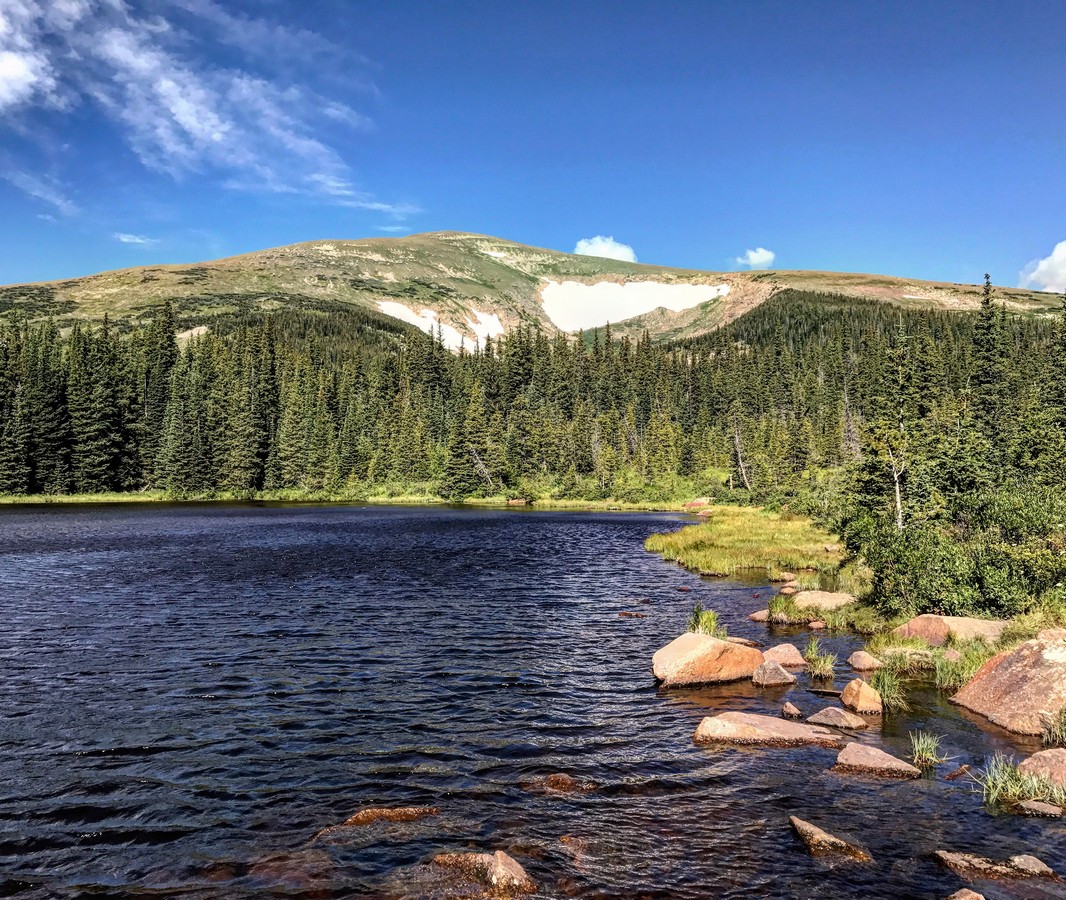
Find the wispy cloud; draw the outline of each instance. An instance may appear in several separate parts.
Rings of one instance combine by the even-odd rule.
[[[0,173],[0,177],[7,181],[26,194],[42,201],[52,206],[60,213],[65,216],[71,216],[78,213],[78,206],[67,197],[61,186],[52,179],[43,176],[39,177],[25,171],[9,169]]]
[[[580,239],[573,250],[574,254],[594,256],[637,263],[636,253],[631,246],[617,241],[611,236],[598,235],[593,237]]]
[[[121,243],[133,245],[143,245],[141,246],[153,245],[159,242],[159,239],[151,238],[146,236],[128,233],[116,232],[113,235],[114,239]]]
[[[387,225],[385,226],[377,226],[378,231],[386,233],[399,233],[406,232],[410,230],[406,225]]]
[[[745,266],[753,270],[760,270],[769,269],[773,264],[776,254],[772,251],[763,247],[759,247],[755,249],[748,249],[743,256],[739,257],[734,260],[735,264],[739,266]]]
[[[383,201],[358,187],[353,172],[335,146],[342,132],[368,128],[371,120],[350,106],[309,87],[321,59],[343,60],[346,66],[357,70],[366,61],[316,34],[230,11],[213,0],[165,0],[142,6],[128,0],[0,0],[0,120],[44,107],[60,111],[92,103],[114,123],[144,166],[179,179],[192,175],[212,178],[229,189],[302,195],[322,202],[403,217],[419,211],[414,204]],[[223,57],[209,52],[212,44],[230,44]]]
[[[1059,292],[1066,291],[1066,241],[1061,241],[1056,244],[1051,253],[1046,257],[1032,261],[1021,271],[1019,286],[1025,288],[1033,288],[1040,291]]]

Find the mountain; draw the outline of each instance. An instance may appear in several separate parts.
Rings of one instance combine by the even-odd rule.
[[[426,330],[439,327],[448,346],[468,346],[526,323],[553,332],[598,327],[610,321],[617,334],[649,331],[660,339],[694,337],[735,319],[787,289],[884,301],[901,307],[970,310],[978,307],[981,287],[883,276],[803,271],[712,272],[652,266],[536,248],[488,236],[453,232],[438,232],[399,238],[312,241],[193,265],[143,266],[61,281],[0,287],[0,315],[23,314],[33,318],[53,317],[62,323],[108,317],[116,321],[141,318],[165,299],[172,302],[181,322],[189,328],[210,327],[211,319],[220,315],[294,307],[317,308],[357,307],[374,310]],[[1058,307],[1058,295],[997,287],[997,298],[1016,314],[1048,315]]]

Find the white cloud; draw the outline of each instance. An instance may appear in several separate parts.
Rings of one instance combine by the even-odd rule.
[[[66,197],[61,187],[53,180],[42,177],[38,177],[26,172],[18,170],[9,170],[0,172],[0,176],[28,195],[51,205],[59,212],[68,216],[75,215],[79,211],[77,205]]]
[[[1020,274],[1020,287],[1052,292],[1061,292],[1066,291],[1066,241],[1060,241],[1055,246],[1050,255],[1044,258],[1031,261]]]
[[[636,254],[631,246],[617,241],[611,236],[598,235],[590,238],[584,238],[578,241],[573,252],[579,255],[588,255],[630,262],[637,262]]]
[[[743,256],[735,259],[735,265],[744,266],[754,270],[759,269],[767,269],[771,267],[774,261],[776,253],[763,247],[759,247],[753,250],[749,248]]]
[[[113,235],[114,239],[124,244],[141,245],[150,245],[158,243],[158,239],[150,238],[145,236],[129,233],[115,232]]]
[[[144,166],[179,179],[189,174],[215,179],[229,189],[303,195],[334,205],[384,212],[398,219],[418,211],[414,204],[385,202],[356,187],[352,171],[334,145],[342,129],[366,129],[370,120],[345,104],[307,86],[331,66],[338,71],[366,66],[364,59],[318,35],[229,11],[213,0],[178,0],[148,6],[166,15],[150,14],[122,0],[0,0],[0,119],[16,116],[27,108],[67,109],[85,103],[96,105],[116,125]],[[212,42],[230,44],[221,66],[205,51]]]

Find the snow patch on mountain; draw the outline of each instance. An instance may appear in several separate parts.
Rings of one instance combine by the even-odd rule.
[[[592,285],[574,281],[557,281],[546,279],[541,295],[544,312],[556,326],[565,331],[601,327],[610,322],[615,323],[662,308],[676,312],[692,308],[711,300],[726,296],[730,290],[729,285],[664,284],[652,281],[619,283],[613,282],[600,282]]]
[[[503,334],[505,329],[497,313],[484,313],[475,309],[471,309],[474,320],[466,319],[464,325],[475,336],[465,335],[451,324],[440,322],[436,311],[425,307],[420,313],[401,303],[390,301],[379,301],[377,305],[380,311],[387,315],[413,325],[435,336],[439,329],[444,345],[454,351],[465,345],[470,350],[475,344],[482,347],[486,338],[496,338]]]

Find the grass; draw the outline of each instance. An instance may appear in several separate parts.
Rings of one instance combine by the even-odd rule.
[[[942,651],[935,654],[935,684],[939,690],[953,693],[969,682],[980,667],[997,652],[995,647],[982,640],[975,640],[956,644],[952,648],[962,655],[960,660],[947,659]]]
[[[1042,740],[1044,745],[1048,747],[1066,747],[1066,706],[1055,714],[1043,717],[1042,726]]]
[[[803,655],[808,667],[808,672],[811,678],[817,680],[832,680],[835,674],[836,654],[822,653],[818,638],[813,636],[809,639]]]
[[[941,736],[922,731],[914,731],[909,733],[912,751],[911,755],[913,763],[916,767],[925,771],[931,770],[937,765],[946,761],[946,757],[940,755],[939,749],[942,738]]]
[[[687,631],[704,634],[724,640],[728,637],[727,629],[718,622],[716,611],[703,608],[702,603],[697,602],[694,606],[687,623]]]
[[[884,711],[894,713],[907,711],[909,707],[902,679],[899,673],[888,667],[883,667],[873,672],[869,683],[880,694]]]
[[[714,506],[706,524],[689,526],[674,532],[652,535],[645,543],[646,548],[701,574],[729,576],[743,570],[765,570],[771,578],[787,571],[799,574],[805,571],[836,575],[841,561],[841,552],[824,549],[838,544],[838,540],[806,518],[768,511],[758,507]]]
[[[936,654],[922,638],[897,636],[889,632],[882,632],[874,635],[868,642],[865,650],[881,660],[883,667],[882,671],[888,671],[898,675],[912,675],[935,670]]]
[[[1012,805],[1026,801],[1039,801],[1062,807],[1066,805],[1066,787],[1062,787],[1041,776],[1020,773],[1012,757],[997,753],[975,777],[982,790],[984,802],[991,808]]]

